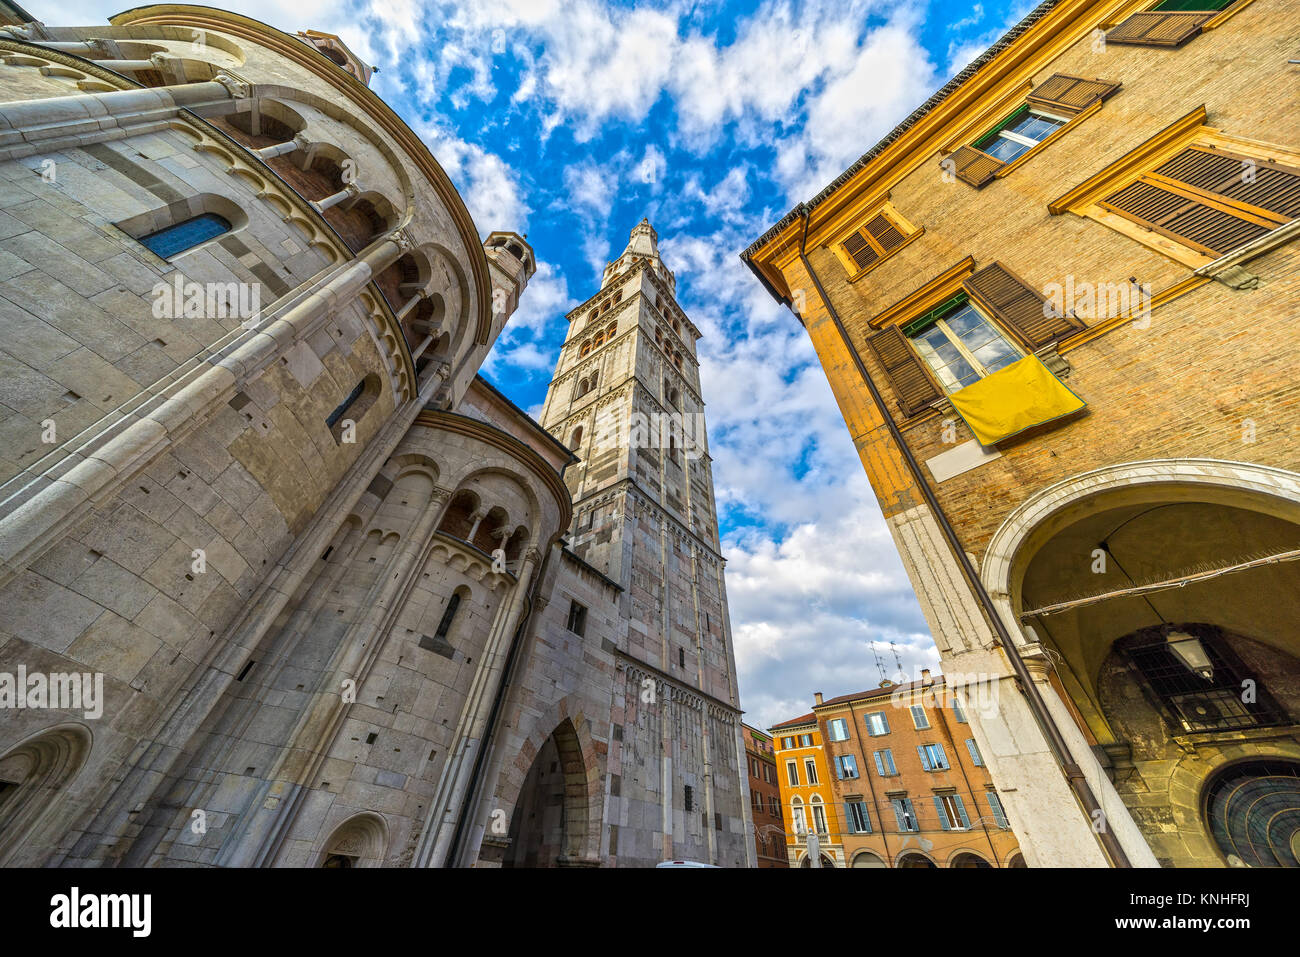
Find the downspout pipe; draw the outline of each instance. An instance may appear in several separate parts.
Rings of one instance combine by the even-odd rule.
[[[1042,698],[1037,686],[1020,656],[1016,644],[965,551],[956,532],[950,523],[857,350],[853,346],[845,327],[806,254],[810,208],[801,203],[799,209],[803,221],[799,257],[886,425],[905,461],[909,472],[939,524],[944,538],[997,635],[1021,685],[1032,714],[1046,738],[1054,758],[1062,770],[1079,803],[1092,821],[1104,820],[1099,803],[1077,763],[1071,758],[1068,746]],[[1132,867],[1131,863],[1122,846],[1108,827],[1095,833],[1104,853],[1115,867]]]

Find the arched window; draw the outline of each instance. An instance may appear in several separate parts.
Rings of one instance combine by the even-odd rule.
[[[797,795],[792,799],[791,808],[792,815],[791,817],[793,830],[795,834],[801,835],[807,833],[807,820],[805,816],[803,802]]]
[[[461,601],[461,593],[457,591],[451,595],[435,633],[435,639],[445,640],[454,620]]]
[[[606,329],[606,333],[607,337],[612,338],[615,334],[617,330],[617,323],[612,321]]]
[[[590,353],[593,347],[592,341],[588,340],[581,345],[580,352],[580,356],[584,357]]]
[[[214,213],[204,213],[140,237],[139,241],[162,259],[169,259],[231,230],[232,226],[227,219]]]
[[[576,450],[581,445],[583,434],[583,426],[578,426],[572,433],[569,445],[570,449]]]
[[[818,834],[823,836],[828,834],[828,826],[822,799],[815,794],[810,801],[814,825]]]

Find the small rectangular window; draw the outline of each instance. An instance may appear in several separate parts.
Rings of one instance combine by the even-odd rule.
[[[686,812],[690,812],[694,810],[693,796],[693,788],[689,785],[684,785],[684,809]]]
[[[837,776],[841,779],[854,779],[859,777],[859,774],[855,756],[851,755],[837,755],[836,762]]]
[[[812,747],[813,745],[812,734],[804,734],[799,736],[799,743],[800,747]]]
[[[211,213],[205,213],[140,237],[138,241],[161,258],[168,259],[231,230],[231,223],[221,216]]]
[[[988,791],[986,794],[990,809],[997,825],[1003,828],[1009,828],[1009,823],[1005,811],[998,795],[992,791]]]
[[[1005,164],[1013,161],[1037,145],[1066,123],[1068,119],[1024,104],[991,131],[974,142],[975,148]]]
[[[828,727],[829,737],[831,741],[844,741],[848,739],[849,735],[847,721],[841,718],[837,718],[828,722]]]
[[[871,833],[870,820],[867,807],[863,800],[852,800],[845,803],[846,814],[850,832],[856,834]]]
[[[815,785],[819,783],[816,768],[815,759],[809,758],[804,761],[806,778],[809,785]]]
[[[796,787],[800,785],[797,764],[794,760],[787,763],[787,773],[789,786]]]
[[[571,601],[568,617],[567,628],[569,631],[579,636],[585,636],[585,627],[587,608],[576,601]]]
[[[910,798],[893,798],[891,804],[895,815],[899,832],[916,832],[921,829],[917,820],[913,804]]]
[[[924,770],[929,771],[946,770],[950,768],[942,744],[926,744],[916,746]]]
[[[968,723],[966,715],[960,702],[955,693],[952,700],[952,709],[954,713],[955,720],[959,723]]]
[[[888,734],[890,730],[887,719],[884,713],[880,712],[867,714],[864,719],[870,736],[879,736]]]
[[[983,766],[982,758],[974,738],[967,738],[965,742],[971,757],[972,761],[975,766]]]
[[[886,203],[884,207],[846,237],[834,243],[833,247],[853,280],[900,249],[921,232],[905,220],[891,204]]]
[[[933,796],[941,828],[945,830],[960,830],[969,829],[970,823],[962,799],[955,794]]]
[[[926,729],[930,727],[924,707],[919,705],[910,706],[911,715],[914,723],[914,728],[919,730]]]
[[[1021,350],[996,327],[962,294],[904,326],[902,331],[947,391],[954,392],[1022,358]]]

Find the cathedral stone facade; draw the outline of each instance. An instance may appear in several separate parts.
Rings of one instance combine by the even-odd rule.
[[[510,231],[480,236],[456,190],[422,142],[367,86],[371,71],[336,37],[309,31],[293,37],[234,13],[180,5],[133,8],[103,27],[51,28],[0,0],[0,478],[0,864],[54,866],[649,866],[669,856],[743,867],[754,863],[736,686],[692,326],[675,303],[673,274],[659,261],[653,229],[643,221],[594,298],[575,311],[540,425],[477,375],[537,266],[530,245]]]

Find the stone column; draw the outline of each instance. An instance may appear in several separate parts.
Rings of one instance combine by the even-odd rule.
[[[307,145],[306,141],[300,134],[287,141],[259,149],[252,150],[261,160],[266,161],[273,158],[291,153]]]
[[[436,867],[455,863],[447,860],[457,819],[466,794],[475,758],[482,745],[491,704],[502,675],[510,644],[518,627],[535,569],[541,557],[535,543],[529,543],[515,586],[508,600],[503,603],[491,630],[463,708],[453,740],[456,744],[442,771],[435,796],[430,805],[415,857],[415,866]]]
[[[360,190],[356,183],[349,183],[341,190],[321,200],[309,203],[318,211],[322,213],[345,200],[359,196]]]

